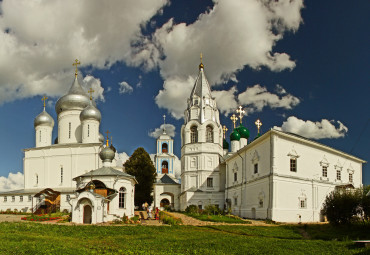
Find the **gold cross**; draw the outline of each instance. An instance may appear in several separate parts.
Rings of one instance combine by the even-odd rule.
[[[239,113],[240,124],[242,124],[242,119],[244,116],[245,110],[243,110],[242,106],[237,107],[240,108],[235,111],[238,113]]]
[[[90,100],[92,100],[92,93],[95,92],[91,87],[88,92],[90,95]]]
[[[200,60],[199,69],[204,68],[204,66],[202,62],[202,53],[200,53]]]
[[[43,102],[44,109],[45,108],[46,102],[46,100],[49,98],[45,96],[44,95],[42,99],[41,99]]]
[[[257,125],[258,130],[258,134],[259,134],[260,130],[261,125],[262,127],[262,123],[258,118],[255,123],[256,127]]]
[[[236,126],[235,124],[238,119],[235,115],[234,113],[231,118],[230,118],[234,124],[234,128],[235,130]]]
[[[223,129],[223,134],[225,140],[226,134],[226,133],[228,130],[226,126],[224,124]]]
[[[107,134],[106,146],[108,147],[109,145],[109,136],[108,138],[109,133],[112,133],[107,130],[105,133]]]
[[[73,66],[75,66],[75,75],[77,78],[78,72],[78,65],[82,64],[78,61],[78,58],[77,60],[76,58],[75,63],[73,63]]]

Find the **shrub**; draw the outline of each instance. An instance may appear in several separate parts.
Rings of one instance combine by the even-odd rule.
[[[182,220],[180,218],[174,217],[172,214],[162,211],[159,212],[159,217],[160,221],[161,221],[166,224],[173,225],[178,225],[182,224]]]
[[[132,223],[140,223],[140,219],[139,216],[133,216],[135,217],[131,217],[130,220]]]
[[[340,191],[336,190],[327,195],[327,196],[322,209],[322,214],[326,216],[329,222],[335,224],[343,224],[350,223],[356,216],[361,215],[362,211],[360,205],[361,199],[361,195],[358,190],[352,191]]]
[[[365,186],[362,191],[361,201],[360,205],[363,212],[364,221],[365,220],[370,221],[370,196],[367,196],[367,195],[370,191],[370,185],[366,186]]]
[[[212,215],[221,215],[222,213],[222,212],[219,208],[214,205],[207,205],[203,211],[203,214]]]
[[[191,214],[198,214],[199,212],[199,210],[197,206],[195,205],[189,205],[185,210],[186,213]]]

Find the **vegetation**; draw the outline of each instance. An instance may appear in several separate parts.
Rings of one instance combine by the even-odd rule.
[[[335,190],[328,195],[327,196],[322,209],[322,214],[326,216],[329,222],[335,224],[346,224],[355,222],[360,220],[363,221],[370,221],[370,197],[365,194],[370,190],[370,186],[367,187],[355,189],[356,190]]]
[[[163,222],[164,224],[173,225],[180,225],[182,224],[182,220],[181,219],[176,217],[169,213],[164,211],[160,211],[159,214],[159,220]]]
[[[358,248],[351,242],[353,240],[370,238],[369,226],[361,225],[341,226],[329,225],[299,225],[264,227],[247,225],[229,226],[206,226],[202,227],[188,226],[143,226],[139,225],[125,226],[113,226],[49,225],[24,222],[16,223],[5,223],[0,223],[0,239],[4,241],[0,247],[0,254],[167,254],[297,254],[365,254],[370,252],[370,248]]]
[[[153,190],[153,184],[155,180],[156,175],[156,171],[152,161],[148,153],[141,147],[137,148],[129,159],[125,162],[124,166],[127,173],[134,176],[138,182],[135,186],[135,205],[141,207],[143,203],[148,202],[146,203],[151,204],[153,200],[151,194]]]

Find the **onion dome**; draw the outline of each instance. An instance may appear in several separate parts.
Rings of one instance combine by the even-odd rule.
[[[99,142],[104,143],[105,138],[104,137],[100,132],[99,134]]]
[[[54,121],[52,117],[45,111],[45,107],[43,111],[34,119],[34,127],[42,125],[42,126],[46,126],[53,127],[54,125]]]
[[[228,150],[229,150],[229,143],[225,140],[227,139],[223,139],[223,149]]]
[[[101,114],[99,110],[91,103],[90,104],[90,105],[85,108],[80,114],[80,119],[81,121],[88,120],[95,120],[99,122],[101,121]]]
[[[103,162],[112,162],[112,161],[115,157],[115,152],[108,146],[104,148],[103,148],[99,154],[100,157]]]
[[[231,141],[239,141],[240,139],[240,135],[237,130],[238,129],[233,129],[235,130],[231,133],[230,138]]]
[[[237,129],[238,133],[239,133],[241,138],[246,138],[247,140],[250,136],[250,133],[248,129],[241,124],[240,124],[238,128]]]
[[[86,93],[82,88],[78,82],[77,75],[68,93],[60,98],[59,99],[56,104],[55,109],[57,113],[58,114],[62,112],[62,111],[71,110],[82,110],[86,108],[86,107],[90,105],[90,101],[89,97]]]
[[[111,144],[110,147],[114,152],[116,152],[116,148],[112,145],[114,144]]]

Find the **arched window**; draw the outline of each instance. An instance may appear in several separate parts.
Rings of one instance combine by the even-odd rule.
[[[121,187],[119,191],[119,208],[125,208],[125,203],[126,189],[123,187]]]
[[[162,164],[162,174],[168,173],[168,162],[167,161],[163,161]]]
[[[214,143],[213,142],[213,127],[211,126],[207,126],[206,129],[206,142]]]
[[[198,135],[197,126],[192,126],[190,129],[190,142],[193,143],[197,143],[198,141]]]
[[[163,143],[162,146],[162,153],[168,153],[168,147],[167,143]]]

